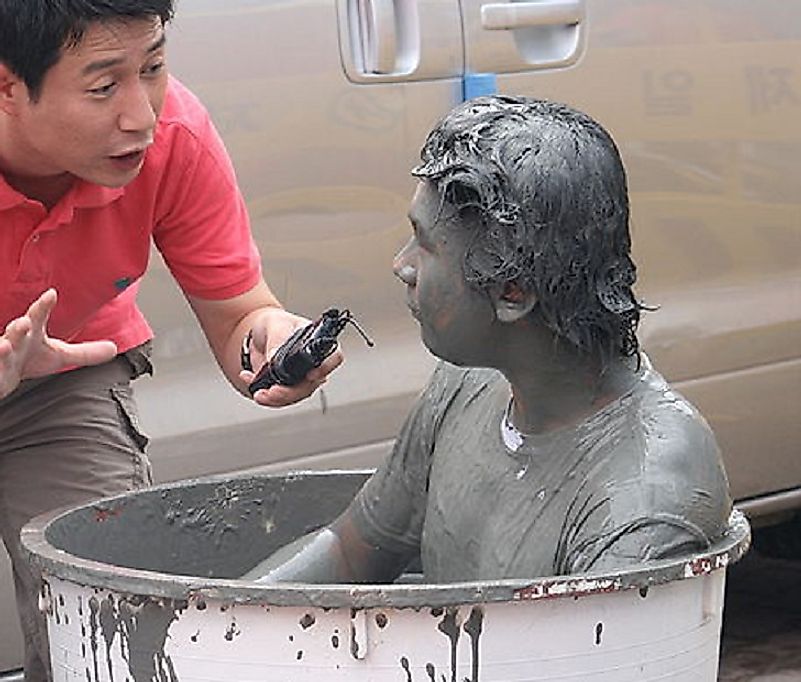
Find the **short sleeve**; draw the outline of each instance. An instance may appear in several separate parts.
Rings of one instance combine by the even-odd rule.
[[[681,519],[651,517],[633,520],[608,532],[586,536],[572,546],[567,553],[563,566],[559,567],[559,573],[566,574],[607,572],[645,565],[651,562],[706,551],[711,543],[702,530]]]
[[[437,431],[450,401],[448,395],[454,391],[447,366],[440,363],[406,420],[389,457],[368,481],[357,496],[352,507],[356,524],[365,540],[375,546],[380,546],[400,554],[406,554],[419,550],[427,503],[429,476]]]

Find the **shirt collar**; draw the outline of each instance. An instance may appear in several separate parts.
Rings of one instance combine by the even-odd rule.
[[[69,193],[70,198],[70,202],[74,208],[95,208],[109,205],[125,193],[125,187],[111,188],[98,185],[78,180]]]
[[[0,210],[8,210],[28,201],[26,197],[12,188],[6,181],[4,177],[0,174]]]

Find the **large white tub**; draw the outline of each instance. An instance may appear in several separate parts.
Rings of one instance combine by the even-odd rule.
[[[48,616],[54,682],[298,682],[302,681],[397,682],[507,682],[527,680],[575,680],[627,682],[651,680],[716,681],[726,566],[744,555],[751,537],[746,519],[734,511],[726,539],[706,553],[639,570],[612,574],[438,585],[419,583],[409,574],[400,585],[289,586],[271,587],[233,580],[278,546],[334,518],[348,503],[366,472],[327,472],[285,476],[207,479],[152,489],[37,518],[23,530],[23,542],[46,579],[40,603]]]

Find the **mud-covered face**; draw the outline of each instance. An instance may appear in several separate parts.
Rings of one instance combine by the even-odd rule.
[[[454,364],[480,366],[487,362],[492,348],[495,314],[491,299],[487,294],[472,287],[465,281],[463,266],[464,254],[469,232],[460,225],[460,218],[446,205],[442,207],[439,196],[431,182],[419,182],[409,213],[413,234],[410,240],[396,256],[393,269],[396,275],[407,287],[407,305],[420,325],[423,342],[433,354]]]

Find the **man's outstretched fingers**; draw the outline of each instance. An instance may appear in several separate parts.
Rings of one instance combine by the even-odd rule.
[[[10,343],[12,348],[16,347],[25,337],[30,331],[32,326],[31,321],[28,317],[13,319],[5,328],[4,337]]]
[[[49,342],[53,349],[61,353],[62,357],[66,364],[70,365],[85,366],[101,364],[109,361],[115,357],[118,351],[115,343],[111,341],[101,341],[77,343],[67,343],[63,341],[55,339],[50,339]]]
[[[44,333],[49,317],[57,302],[57,295],[56,290],[51,288],[46,291],[29,306],[26,315],[30,320],[33,328],[37,333],[40,332]]]

